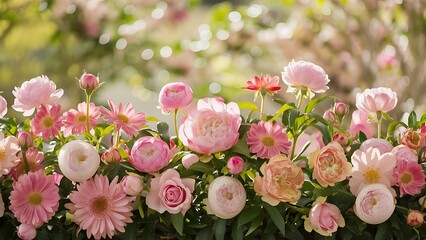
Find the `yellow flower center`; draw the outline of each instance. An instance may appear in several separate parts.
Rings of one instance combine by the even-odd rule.
[[[106,212],[109,208],[109,202],[107,198],[103,196],[98,196],[100,197],[95,198],[93,202],[92,203],[91,207],[93,211],[97,214],[102,214]]]
[[[273,138],[269,136],[266,136],[262,138],[262,142],[264,145],[269,147],[274,146],[274,140]]]
[[[412,178],[411,174],[407,173],[404,173],[401,177],[401,181],[403,184],[407,184],[411,182]]]
[[[88,158],[84,155],[80,155],[78,158],[79,161],[84,161]]]
[[[371,184],[373,183],[377,183],[378,181],[381,177],[379,169],[378,169],[374,167],[368,167],[365,172],[364,175],[365,181]]]
[[[86,120],[86,115],[81,115],[77,117],[77,121],[80,122],[85,122]]]
[[[227,192],[225,196],[226,199],[231,200],[233,199],[233,194],[229,192]]]
[[[44,126],[44,127],[49,128],[53,126],[54,125],[54,121],[51,117],[48,117],[44,118],[42,122]]]
[[[6,154],[5,149],[4,147],[0,147],[0,161],[2,161],[6,158]]]
[[[40,193],[38,192],[33,192],[31,193],[30,193],[28,197],[28,201],[31,205],[35,206],[40,205],[42,201],[42,197]]]
[[[129,122],[129,118],[125,115],[120,113],[116,115],[116,118],[120,121],[125,124],[128,124]]]

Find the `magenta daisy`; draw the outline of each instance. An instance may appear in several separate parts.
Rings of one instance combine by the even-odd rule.
[[[131,215],[132,217],[132,205],[131,207],[132,198],[127,196],[118,183],[118,177],[115,177],[110,184],[107,176],[97,175],[95,177],[81,183],[77,187],[78,191],[74,191],[70,193],[69,198],[72,202],[65,205],[74,215],[74,219],[73,221],[79,225],[81,229],[86,230],[87,239],[92,236],[96,239],[105,238],[107,237],[111,238],[115,235],[116,231],[124,232],[126,224],[132,222]]]
[[[86,110],[87,106],[86,102],[78,103],[77,109],[71,109],[63,114],[63,127],[64,135],[66,136],[79,134],[83,132],[87,131],[87,117]],[[90,127],[93,128],[99,123],[99,119],[101,114],[100,112],[100,108],[93,103],[89,103],[89,115]]]
[[[285,131],[281,125],[277,123],[273,124],[270,122],[261,121],[257,124],[252,124],[251,128],[247,133],[247,143],[250,148],[250,152],[256,153],[258,157],[263,158],[270,158],[280,153],[288,154],[291,143],[286,135]]]
[[[58,135],[58,131],[60,131],[62,125],[61,120],[62,118],[60,113],[61,111],[61,105],[53,105],[49,107],[42,105],[39,110],[31,121],[31,129],[36,136],[42,136],[45,141],[47,141],[54,138]]]
[[[397,165],[393,171],[393,176],[396,182],[397,186],[399,186],[400,192],[401,197],[406,194],[413,195],[420,193],[422,188],[425,184],[425,175],[421,165],[415,162],[410,161],[406,161],[397,161]]]
[[[129,136],[137,136],[138,132],[141,127],[147,124],[146,118],[146,114],[142,112],[136,113],[134,108],[129,102],[123,107],[122,103],[119,104],[118,109],[111,100],[108,100],[108,103],[111,110],[109,110],[103,107],[101,108],[101,112],[106,120],[110,123],[115,124],[117,130],[121,129]]]
[[[43,171],[38,171],[36,172],[30,172],[27,174],[21,176],[13,185],[13,189],[9,198],[11,203],[10,208],[19,222],[32,225],[38,227],[49,221],[58,209],[60,196],[59,195],[59,189],[56,185],[52,175],[46,176]]]

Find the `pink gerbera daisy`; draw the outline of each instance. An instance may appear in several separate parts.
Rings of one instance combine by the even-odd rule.
[[[59,195],[59,188],[56,186],[52,175],[46,176],[43,171],[39,171],[35,172],[30,172],[27,174],[21,176],[13,185],[13,189],[9,198],[11,203],[10,208],[20,223],[30,224],[36,227],[40,227],[43,223],[47,223],[52,217],[58,209],[60,196]]]
[[[87,106],[86,102],[78,103],[77,110],[73,109],[68,111],[63,114],[63,127],[64,135],[66,136],[78,134],[87,131],[87,117],[86,110]],[[99,122],[99,118],[101,114],[100,112],[100,108],[94,105],[96,104],[90,102],[89,107],[89,114],[90,128],[94,128]]]
[[[401,198],[405,194],[414,195],[420,193],[422,188],[425,184],[425,175],[423,172],[422,166],[416,162],[408,161],[402,160],[404,161],[397,161],[396,167],[393,172],[393,176],[396,182],[397,186],[399,186]]]
[[[256,76],[249,80],[246,87],[247,89],[255,91],[259,91],[264,90],[271,95],[272,95],[278,92],[281,88],[279,85],[279,80],[280,80],[278,76],[271,77],[268,73],[267,75]]]
[[[55,138],[58,134],[62,125],[61,120],[61,105],[53,105],[49,107],[42,105],[39,110],[31,121],[31,125],[34,135],[38,136],[42,136],[45,141],[48,141],[49,137],[51,139]]]
[[[115,124],[117,129],[118,130],[122,129],[128,136],[137,136],[138,132],[141,127],[147,124],[146,118],[146,114],[142,112],[136,113],[134,108],[133,108],[132,104],[128,103],[124,106],[120,103],[117,109],[112,100],[107,100],[110,107],[111,111],[103,107],[101,108],[101,112],[106,120],[110,123]]]
[[[18,141],[16,137],[12,136],[9,136],[3,140],[4,136],[2,132],[0,132],[0,175],[5,175],[9,173],[12,167],[13,167],[19,163],[20,159],[16,155],[17,153],[20,149],[18,145]]]
[[[111,238],[115,235],[116,231],[124,232],[126,224],[132,222],[131,215],[132,217],[132,205],[131,207],[132,198],[128,197],[117,182],[119,178],[115,177],[110,184],[107,177],[102,175],[96,175],[95,177],[81,183],[77,187],[78,191],[74,191],[70,193],[69,198],[72,202],[65,205],[74,215],[74,219],[73,221],[79,225],[81,229],[86,230],[87,239],[92,236],[96,239],[105,238],[107,237]]]
[[[257,124],[253,124],[250,129],[247,133],[247,143],[250,148],[250,152],[256,153],[258,157],[263,158],[270,158],[280,153],[288,154],[291,143],[288,138],[282,126],[277,123],[273,124],[270,122],[261,121]]]

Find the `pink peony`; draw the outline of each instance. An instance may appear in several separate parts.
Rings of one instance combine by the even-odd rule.
[[[393,148],[391,152],[396,158],[397,161],[409,161],[417,163],[418,161],[418,156],[417,156],[415,151],[407,146],[402,144]]]
[[[360,110],[368,114],[371,114],[379,112],[388,112],[394,109],[398,101],[396,92],[393,91],[389,88],[380,87],[378,88],[367,89],[361,93],[357,93],[356,98],[356,107]]]
[[[323,236],[332,236],[333,233],[337,231],[338,227],[345,227],[345,221],[341,213],[339,208],[332,204],[326,202],[326,198],[321,196],[317,198],[313,204],[308,216],[310,218],[305,218],[304,225],[306,231],[310,232],[313,230]]]
[[[416,151],[421,148],[425,146],[426,146],[426,134],[421,131],[420,129],[416,131],[412,130],[414,129],[408,128],[410,129],[406,129],[401,135],[401,143],[405,145]]]
[[[368,148],[375,148],[379,150],[380,155],[391,152],[393,148],[392,144],[387,141],[385,139],[373,138],[372,138],[367,140],[362,143],[359,149],[362,151],[366,152]]]
[[[125,193],[130,196],[136,196],[140,194],[142,192],[143,188],[143,181],[142,177],[134,173],[129,173],[128,175],[124,176],[120,183],[121,188],[122,188]]]
[[[279,123],[274,123],[261,121],[256,124],[252,124],[250,129],[247,133],[247,143],[250,148],[250,152],[255,153],[258,157],[263,158],[270,158],[278,154],[283,153],[288,154],[291,146],[291,142],[289,141],[284,129]]]
[[[324,69],[317,65],[313,63],[305,61],[296,61],[292,60],[284,69],[282,73],[282,78],[284,82],[288,87],[287,92],[295,92],[300,90],[303,91],[307,91],[307,96],[311,99],[315,94],[313,93],[323,93],[330,88],[327,85],[330,80]]]
[[[5,208],[3,198],[0,192],[0,218],[3,217]]]
[[[226,166],[228,170],[229,173],[234,175],[238,175],[239,174],[243,171],[244,167],[244,161],[241,157],[237,156],[232,156],[228,161]]]
[[[140,171],[149,173],[158,171],[164,168],[169,163],[172,158],[172,154],[170,149],[168,145],[161,139],[149,136],[145,136],[138,139],[134,144],[132,148],[130,158],[130,162],[134,167]]]
[[[116,231],[124,232],[127,224],[132,222],[132,205],[131,207],[132,198],[127,196],[118,183],[118,177],[115,177],[110,183],[107,176],[101,175],[95,175],[95,177],[81,183],[77,187],[77,191],[72,191],[69,196],[70,203],[65,204],[65,206],[74,216],[73,220],[81,229],[86,230],[87,239],[92,236],[96,239],[105,238],[107,237],[111,238],[115,235]]]
[[[189,153],[191,154],[188,154],[182,157],[182,165],[187,169],[189,169],[191,165],[192,165],[200,161],[200,158],[195,154]]]
[[[182,213],[184,216],[186,212],[191,206],[192,198],[192,192],[194,191],[195,183],[194,179],[187,178],[181,179],[179,174],[176,170],[172,169],[168,169],[161,174],[162,175],[157,175],[151,182],[151,188],[146,198],[146,203],[148,207],[160,213],[167,211],[172,214]]]
[[[393,196],[388,187],[379,183],[364,186],[359,193],[356,199],[354,207],[354,213],[363,221],[368,224],[380,224],[388,220],[394,211],[395,207],[395,200]]]
[[[65,136],[76,135],[90,130],[87,129],[87,116],[86,112],[87,104],[84,102],[78,104],[77,110],[71,109],[63,114],[63,119],[62,121],[63,125],[62,129]],[[90,128],[94,128],[100,122],[99,119],[101,114],[100,112],[100,108],[93,103],[89,103],[89,118]]]
[[[31,129],[35,136],[42,136],[44,141],[48,141],[50,139],[57,137],[58,133],[61,129],[62,123],[61,124],[62,118],[60,113],[61,111],[61,105],[54,105],[47,107],[42,105],[39,110],[31,121]]]
[[[179,133],[180,139],[184,145],[196,152],[204,154],[210,154],[230,149],[238,141],[239,135],[238,131],[241,123],[240,110],[236,103],[232,103],[226,104],[214,98],[205,98],[199,100],[195,108],[191,110],[187,116],[183,118],[182,123],[179,129]]]
[[[407,161],[401,160],[403,161],[397,161],[396,167],[393,171],[393,175],[392,175],[396,182],[396,185],[399,186],[400,192],[401,197],[406,194],[413,195],[419,194],[425,184],[425,175],[423,171],[422,166],[416,162],[411,161]]]
[[[5,98],[2,96],[0,96],[0,118],[3,118],[6,114],[8,110],[7,102]]]
[[[18,233],[18,237],[23,240],[31,240],[35,238],[37,234],[36,228],[32,225],[23,223],[19,225],[17,235]]]
[[[0,132],[0,174],[2,175],[6,175],[10,172],[11,168],[15,166],[19,163],[20,159],[17,155],[18,151],[20,150],[18,145],[18,141],[16,137],[12,136],[9,136],[4,139],[4,136],[2,132]]]
[[[245,83],[248,85],[244,88],[255,91],[262,91],[262,90],[271,95],[272,95],[278,92],[281,88],[279,85],[279,77],[277,76],[271,77],[271,76],[267,74],[267,75],[256,76],[251,79]]]
[[[15,96],[14,104],[12,108],[19,112],[24,112],[23,115],[28,116],[32,115],[35,109],[42,105],[46,106],[55,104],[63,94],[63,89],[56,89],[55,83],[51,81],[45,76],[40,76],[32,79],[23,83],[20,88],[16,87],[12,94]]]
[[[376,126],[374,123],[370,123],[368,120],[368,114],[360,110],[355,110],[352,114],[352,120],[349,129],[351,139],[352,138],[356,137],[359,133],[359,132],[363,132],[366,136],[368,138],[372,138],[376,130]]]
[[[424,214],[421,212],[417,210],[410,210],[407,216],[407,224],[412,227],[419,228],[424,222]]]
[[[240,181],[234,178],[227,176],[221,176],[214,179],[210,184],[208,190],[208,198],[203,200],[208,214],[213,214],[220,218],[225,219],[230,219],[238,215],[243,209],[246,203],[246,192],[243,186]]]
[[[30,172],[27,174],[21,176],[17,181],[13,183],[13,189],[9,197],[11,204],[9,208],[12,211],[19,222],[32,225],[38,227],[49,221],[58,209],[60,199],[58,186],[56,186],[52,175],[46,176],[42,170],[35,172]]]
[[[184,108],[190,105],[193,99],[193,93],[191,88],[187,84],[180,82],[176,82],[172,83],[167,83],[161,90],[159,94],[159,99],[158,99],[161,110],[165,113],[169,113],[178,109]]]

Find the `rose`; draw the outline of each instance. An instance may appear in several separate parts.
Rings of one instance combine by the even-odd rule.
[[[281,202],[296,202],[300,198],[301,194],[300,189],[304,182],[304,177],[301,168],[297,166],[285,155],[280,154],[271,158],[268,163],[263,164],[260,170],[264,177],[259,176],[258,172],[254,180],[254,189],[257,195],[261,196],[262,200],[273,206],[277,205]]]
[[[173,83],[169,83],[164,86],[161,90],[159,94],[159,99],[158,99],[160,107],[164,113],[169,113],[177,109],[181,109],[186,107],[192,102],[193,98],[193,94],[192,90],[189,86],[184,83],[178,82]]]
[[[63,175],[72,181],[79,182],[85,181],[94,175],[98,169],[100,162],[100,157],[97,150],[93,146],[86,142],[79,140],[75,140],[65,144],[60,150],[58,157],[58,161],[60,170],[62,171]]]
[[[160,139],[150,136],[146,136],[138,139],[134,144],[132,148],[130,158],[130,162],[134,167],[140,171],[149,173],[158,171],[165,167],[170,161],[172,157],[172,154],[170,149],[166,143]]]
[[[192,200],[192,192],[194,191],[195,181],[194,179],[187,178],[181,179],[179,174],[176,170],[172,169],[168,169],[161,174],[152,179],[151,184],[151,188],[146,198],[146,203],[148,207],[161,213],[167,211],[172,214],[182,213],[182,215],[185,215],[186,211],[190,208]]]
[[[401,135],[401,143],[409,147],[414,150],[417,150],[421,148],[426,145],[426,134],[420,131],[414,131],[413,129],[409,128],[410,129],[406,129]]]
[[[397,161],[403,161],[403,160],[415,162],[417,163],[418,162],[418,158],[415,151],[407,146],[402,144],[393,148],[391,152],[396,158]]]
[[[123,159],[122,158],[118,150],[113,147],[110,147],[109,149],[104,152],[101,156],[101,160],[107,163],[116,162],[118,162]]]
[[[366,89],[361,93],[357,93],[356,98],[356,107],[367,114],[371,114],[379,112],[388,112],[394,109],[398,101],[396,92],[389,88],[380,87],[378,88]]]
[[[314,152],[309,156],[309,167],[314,169],[313,174],[313,178],[315,178],[321,186],[325,187],[332,186],[336,183],[344,180],[351,175],[352,165],[347,161],[344,150],[340,144],[336,142],[331,142],[326,146],[321,149]]]
[[[192,165],[200,161],[200,158],[195,154],[189,153],[191,154],[188,154],[183,157],[182,158],[182,165],[187,169]]]
[[[244,161],[241,157],[237,156],[232,156],[228,161],[226,166],[228,170],[229,173],[236,175],[240,174],[243,171],[244,167]]]
[[[381,155],[391,152],[393,148],[392,144],[385,140],[386,139],[373,138],[365,141],[361,144],[360,149],[361,151],[366,152],[368,148],[374,148],[378,149]]]
[[[410,210],[407,216],[407,224],[412,227],[418,228],[422,225],[424,221],[424,217],[423,213],[417,210]]]
[[[245,205],[246,201],[246,192],[241,182],[234,178],[227,176],[220,176],[212,181],[208,189],[208,198],[203,201],[205,203],[208,214],[213,214],[223,219],[230,219],[236,216],[241,212]]]
[[[120,185],[123,190],[127,195],[132,196],[136,196],[142,192],[143,188],[143,182],[142,178],[138,175],[134,173],[129,173],[129,175],[123,177],[122,181],[121,179]]]
[[[17,234],[19,235],[17,236],[23,240],[31,240],[35,238],[37,234],[37,232],[34,226],[29,224],[27,224],[21,223],[23,224],[19,225]]]
[[[360,219],[368,224],[379,224],[384,222],[389,219],[394,211],[395,207],[395,200],[390,191],[385,185],[378,183],[364,186],[359,193],[356,199],[354,207],[354,212]]]
[[[89,94],[90,94],[99,87],[99,79],[98,77],[93,75],[93,74],[88,73],[84,73],[80,78],[80,87],[84,90]]]
[[[7,103],[6,99],[2,96],[0,96],[0,118],[3,118],[6,114],[8,110]]]
[[[313,230],[322,235],[323,236],[332,236],[333,233],[337,231],[338,227],[345,227],[345,221],[339,209],[334,205],[326,202],[326,198],[321,196],[314,202],[312,207],[309,213],[309,218],[305,218],[304,225],[306,231],[310,232]]]
[[[184,145],[196,152],[208,155],[214,153],[227,150],[238,142],[239,135],[238,131],[241,123],[240,110],[236,103],[232,103],[226,104],[214,98],[205,98],[199,100],[195,108],[191,110],[187,116],[182,121],[179,131],[180,139]]]
[[[341,119],[346,115],[349,113],[349,107],[346,103],[340,102],[336,103],[335,103],[334,107],[334,111],[337,116]]]
[[[332,109],[328,109],[328,110],[324,112],[323,118],[328,121],[328,122],[334,126],[338,126],[339,125],[339,121],[336,115],[333,111]]]
[[[21,148],[26,149],[30,148],[33,144],[33,139],[31,134],[27,132],[23,131],[19,132],[18,132],[17,136],[18,144]]]

